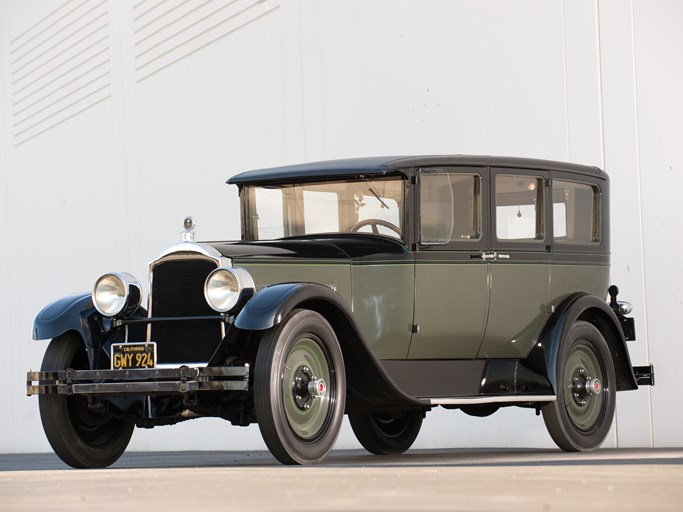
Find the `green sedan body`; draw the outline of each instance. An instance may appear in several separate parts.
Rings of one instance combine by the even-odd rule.
[[[193,219],[186,218],[182,240],[150,264],[149,297],[144,308],[140,283],[127,273],[107,273],[97,281],[91,294],[67,297],[47,306],[34,322],[34,339],[52,339],[40,372],[29,372],[27,394],[38,394],[44,430],[56,453],[73,467],[101,467],[112,463],[124,450],[135,426],[150,427],[202,416],[219,416],[238,426],[258,423],[267,446],[279,461],[293,465],[323,461],[336,439],[345,413],[358,439],[373,454],[395,454],[407,450],[414,442],[426,413],[437,405],[484,417],[504,406],[530,407],[542,412],[547,429],[560,448],[570,451],[595,450],[604,440],[612,423],[616,392],[655,384],[652,366],[631,366],[626,341],[636,338],[629,305],[617,300],[618,289],[609,283],[609,179],[603,171],[593,167],[531,159],[466,156],[417,156],[346,159],[248,171],[228,180],[240,190],[242,240],[229,242],[195,242]]]

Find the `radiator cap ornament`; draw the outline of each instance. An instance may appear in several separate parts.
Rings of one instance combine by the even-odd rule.
[[[187,216],[183,222],[183,226],[184,230],[180,233],[181,235],[181,240],[184,242],[195,242],[195,228],[196,224],[191,216]]]

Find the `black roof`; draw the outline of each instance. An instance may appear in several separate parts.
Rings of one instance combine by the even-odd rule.
[[[252,183],[306,181],[316,178],[324,179],[362,176],[381,176],[397,172],[406,172],[409,168],[433,166],[486,166],[567,171],[593,175],[599,175],[602,171],[596,167],[539,159],[510,157],[455,155],[427,155],[425,156],[401,156],[365,157],[314,162],[247,171],[231,177],[226,183],[239,185]]]

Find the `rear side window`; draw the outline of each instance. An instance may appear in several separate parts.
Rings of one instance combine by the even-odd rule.
[[[600,226],[600,194],[598,188],[589,184],[558,180],[553,180],[552,184],[553,206],[553,231],[555,242],[561,244],[584,244],[599,243],[601,239]]]
[[[535,176],[513,175],[497,175],[496,180],[496,235],[498,240],[517,241],[525,241],[542,240],[544,236],[543,209],[543,179]]]

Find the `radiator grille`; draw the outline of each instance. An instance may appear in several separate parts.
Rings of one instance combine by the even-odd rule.
[[[204,282],[209,273],[218,266],[214,260],[195,258],[193,259],[169,260],[156,264],[152,270],[151,293],[151,316],[156,317],[179,317],[217,315],[208,305],[204,297]],[[151,324],[151,341],[157,342],[157,362],[161,364],[207,362],[217,347],[222,337],[221,322],[204,320],[155,323]]]

